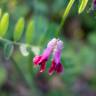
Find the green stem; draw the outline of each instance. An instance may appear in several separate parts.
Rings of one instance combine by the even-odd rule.
[[[70,0],[69,3],[66,8],[63,14],[61,22],[59,27],[58,27],[55,35],[57,36],[55,37],[59,37],[60,32],[63,25],[71,9],[73,4],[74,4],[75,0]]]
[[[21,45],[25,45],[31,47],[32,47],[32,45],[25,43],[17,42],[9,40],[5,38],[0,37],[0,40],[6,42],[11,43],[15,45],[19,45],[17,46]]]

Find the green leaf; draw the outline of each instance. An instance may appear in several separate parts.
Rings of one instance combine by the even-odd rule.
[[[27,46],[23,44],[21,44],[19,48],[22,55],[24,56],[28,56],[29,54],[28,50],[27,49],[28,46]]]
[[[14,47],[12,43],[5,43],[4,48],[4,57],[5,55],[6,59],[9,59],[11,56],[13,52]]]
[[[0,19],[2,15],[2,9],[0,9]]]
[[[7,13],[5,13],[2,18],[0,22],[0,37],[3,37],[7,31],[8,30],[9,20],[9,14]]]
[[[32,38],[34,30],[34,21],[32,20],[33,21],[29,21],[26,31],[26,42],[30,44],[31,42],[32,44]]]
[[[48,35],[47,31],[48,33],[48,24],[49,24],[46,18],[45,17],[40,15],[38,16],[35,15],[34,19],[35,25],[35,31],[34,35],[35,39],[34,38],[35,44],[38,43],[39,44],[43,41],[41,40],[45,41],[43,40],[47,41],[42,37],[46,37],[45,36],[47,32],[47,34],[46,38],[49,38],[47,37]],[[38,39],[37,37],[38,35]]]
[[[14,30],[14,40],[16,41],[20,40],[21,37],[23,33],[24,27],[24,18],[21,17],[17,22]]]
[[[76,0],[70,0],[70,1],[67,6],[64,13],[63,14],[63,19],[65,20],[69,13],[75,1]]]
[[[83,12],[87,5],[88,1],[89,0],[79,0],[80,2],[79,8],[78,12],[79,14]]]

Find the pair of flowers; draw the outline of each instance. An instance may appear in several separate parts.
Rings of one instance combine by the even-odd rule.
[[[52,40],[48,42],[47,47],[44,51],[42,55],[35,56],[33,59],[34,66],[37,67],[35,66],[40,65],[40,72],[44,72],[46,68],[46,63],[51,54],[52,53],[53,53],[53,57],[51,66],[50,67],[48,73],[50,75],[52,75],[55,70],[57,74],[58,73],[61,73],[63,71],[63,67],[60,61],[62,49],[63,47],[63,42],[61,40],[54,38]]]

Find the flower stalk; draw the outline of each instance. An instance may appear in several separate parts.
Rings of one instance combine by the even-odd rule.
[[[55,36],[58,37],[59,37],[60,32],[67,17],[71,9],[73,4],[74,4],[75,0],[70,0],[63,14],[61,22],[58,28],[57,29]]]

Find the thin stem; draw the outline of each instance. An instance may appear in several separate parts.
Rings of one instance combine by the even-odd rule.
[[[6,42],[11,43],[15,45],[26,45],[27,46],[32,47],[32,45],[24,43],[12,41],[1,37],[0,36],[0,40]]]
[[[73,4],[74,4],[75,0],[70,0],[69,3],[66,8],[63,14],[61,22],[59,27],[58,27],[55,35],[57,36],[55,37],[58,37],[62,28],[65,21],[71,9]]]

